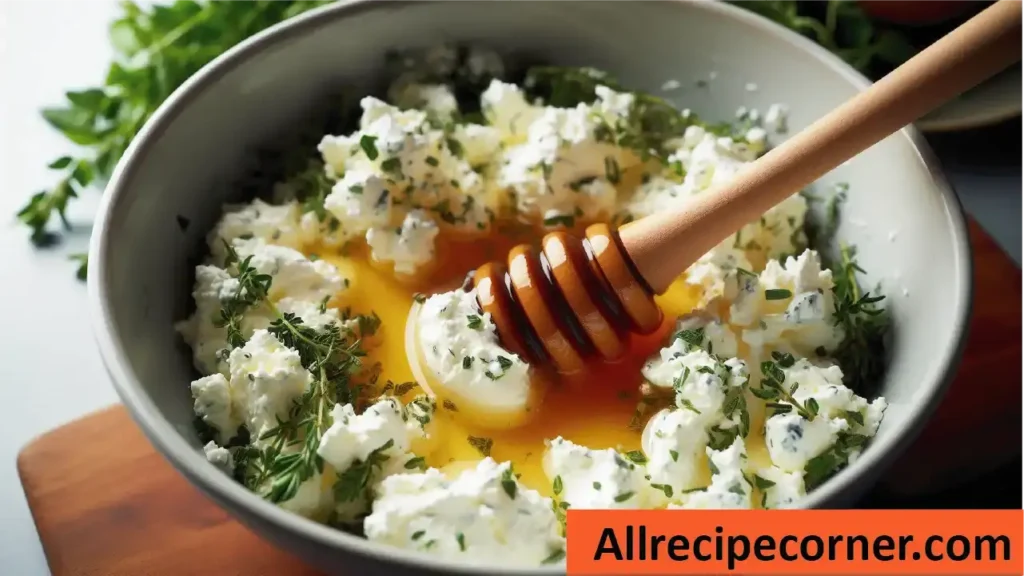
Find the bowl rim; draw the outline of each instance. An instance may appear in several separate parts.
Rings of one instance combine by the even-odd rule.
[[[562,573],[563,566],[502,568],[445,561],[423,554],[377,543],[312,521],[265,501],[212,466],[191,446],[169,420],[165,420],[132,371],[121,337],[114,328],[113,302],[109,296],[107,254],[113,248],[107,223],[151,146],[199,93],[221,76],[260,52],[283,44],[294,36],[366,10],[393,9],[425,2],[412,0],[373,2],[369,0],[340,0],[284,21],[248,38],[210,62],[176,89],[154,112],[119,161],[100,201],[89,251],[88,299],[95,339],[111,381],[133,420],[153,445],[191,483],[210,496],[246,526],[253,523],[234,510],[245,509],[265,525],[271,525],[324,546],[367,557],[381,563],[459,574],[484,574],[499,571],[511,574]],[[932,150],[918,130],[911,125],[900,131],[914,149],[940,195],[954,243],[953,261],[958,270],[955,331],[946,348],[940,351],[944,362],[933,364],[922,382],[924,396],[912,404],[899,429],[872,442],[872,447],[845,469],[803,499],[802,508],[820,508],[894,458],[912,442],[944,396],[964,350],[973,294],[973,265],[965,215]],[[797,33],[746,10],[720,2],[673,0],[675,4],[689,4],[689,9],[709,11],[770,34],[807,53],[858,90],[864,90],[871,82],[829,51]]]

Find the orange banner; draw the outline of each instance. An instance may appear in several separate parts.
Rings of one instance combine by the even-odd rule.
[[[569,510],[567,517],[567,573],[573,575],[650,574],[927,574],[1024,575],[1024,511],[809,510]]]

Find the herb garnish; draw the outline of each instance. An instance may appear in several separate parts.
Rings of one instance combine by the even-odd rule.
[[[814,419],[818,413],[819,407],[817,402],[813,397],[807,398],[803,404],[797,401],[793,396],[799,385],[794,382],[789,388],[785,386],[785,373],[782,369],[792,367],[796,361],[791,354],[774,351],[772,355],[774,361],[765,361],[761,363],[761,370],[763,377],[761,383],[761,388],[751,389],[752,393],[759,398],[768,401],[766,406],[774,410],[774,414],[784,414],[790,412],[795,408],[800,416],[809,421]]]
[[[552,553],[541,562],[541,564],[553,564],[561,561],[566,557],[566,553],[564,549],[558,549]]]
[[[273,502],[283,502],[294,497],[302,483],[323,470],[323,461],[317,453],[320,439],[329,427],[331,407],[337,403],[357,403],[359,388],[352,385],[352,378],[361,368],[361,357],[365,355],[357,335],[332,323],[317,329],[305,325],[300,317],[290,313],[282,313],[267,297],[272,281],[272,276],[260,273],[251,266],[251,256],[241,260],[233,247],[226,243],[227,255],[225,266],[235,271],[238,287],[235,294],[223,303],[217,324],[226,328],[229,345],[236,347],[244,345],[245,339],[241,331],[242,319],[247,310],[257,305],[267,308],[275,318],[268,329],[282,344],[297,351],[302,364],[313,376],[310,387],[293,405],[286,420],[266,431],[257,439],[262,445],[252,445],[238,450],[233,454],[239,462],[247,486]],[[372,453],[364,462],[358,463],[340,477],[335,489],[346,498],[355,499],[368,482],[374,468],[378,468],[387,459],[385,446]],[[361,329],[369,331],[376,328],[373,322],[360,322]]]
[[[129,144],[160,104],[187,79],[207,63],[246,38],[286,19],[323,4],[317,1],[203,2],[178,1],[150,7],[132,2],[122,2],[122,15],[110,27],[110,39],[115,55],[102,86],[67,92],[65,104],[42,110],[43,118],[83,151],[75,157],[61,156],[48,165],[61,176],[52,189],[35,193],[16,216],[30,229],[32,242],[40,246],[51,245],[59,234],[47,229],[54,214],[69,229],[65,211],[81,191],[92,185],[106,182]],[[83,275],[86,268],[82,257],[78,274]]]
[[[754,473],[754,484],[759,490],[764,491],[776,485],[775,482],[764,478]]]
[[[493,446],[493,439],[484,437],[468,436],[467,441],[472,446],[485,457],[489,457],[491,454],[491,450]]]
[[[778,300],[783,300],[792,297],[792,292],[787,289],[766,289],[764,293],[765,295],[765,299],[769,301]]]
[[[808,492],[819,486],[830,478],[847,464],[851,455],[862,448],[868,442],[868,437],[862,435],[840,432],[835,444],[823,453],[813,458],[807,462],[804,472],[804,482]]]
[[[638,450],[634,450],[625,453],[624,456],[628,459],[636,464],[641,465],[645,464],[648,460],[642,451]]]
[[[834,268],[834,323],[843,329],[844,338],[832,354],[842,369],[845,385],[858,394],[865,396],[873,396],[885,370],[885,341],[889,326],[889,316],[885,309],[876,305],[884,299],[883,295],[872,296],[870,292],[862,292],[857,282],[856,273],[865,273],[855,261],[855,248],[840,245],[840,264]]]
[[[517,491],[517,486],[516,481],[513,475],[514,473],[511,465],[502,473],[501,484],[504,491],[513,501],[516,497]]]
[[[360,140],[360,147],[366,155],[369,160],[374,161],[378,156],[378,151],[375,144],[377,137],[364,134]]]

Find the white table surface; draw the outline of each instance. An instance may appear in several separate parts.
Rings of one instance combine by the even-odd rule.
[[[59,103],[64,90],[92,84],[104,75],[111,54],[106,42],[106,25],[118,11],[111,0],[0,0],[0,219],[7,219],[0,227],[0,271],[5,319],[0,341],[0,379],[7,411],[0,424],[0,573],[27,576],[50,574],[14,467],[18,450],[34,437],[79,416],[118,401],[93,344],[86,307],[85,285],[75,280],[67,254],[86,250],[90,219],[98,194],[89,194],[70,211],[76,230],[55,250],[35,250],[28,241],[26,230],[10,219],[31,193],[53,183],[45,164],[73,149],[41,120],[37,112],[42,105]],[[1020,264],[1021,254],[1021,173],[1019,165],[977,172],[960,166],[949,175],[968,208]]]

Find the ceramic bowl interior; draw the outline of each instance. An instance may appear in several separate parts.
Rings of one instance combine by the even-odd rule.
[[[799,130],[863,88],[867,81],[814,44],[745,12],[719,3],[652,2],[344,2],[308,14],[249,41],[203,70],[170,98],[133,143],[106,191],[91,249],[90,292],[101,352],[122,399],[153,444],[196,486],[260,534],[329,572],[462,571],[457,567],[377,545],[289,514],[259,499],[205,462],[192,423],[193,415],[188,383],[195,377],[188,352],[171,326],[190,312],[193,268],[205,247],[204,236],[218,217],[222,203],[239,195],[232,186],[252,149],[298,122],[327,91],[345,85],[357,94],[380,82],[385,51],[398,47],[429,47],[445,41],[470,42],[562,65],[588,65],[609,70],[628,86],[658,93],[666,80],[678,80],[682,88],[664,95],[710,120],[729,120],[741,105],[765,110],[774,102],[788,105],[790,132]],[[850,505],[911,439],[939,399],[960,349],[970,295],[970,264],[965,225],[960,208],[919,136],[909,129],[891,137],[834,171],[816,189],[843,181],[850,185],[839,238],[857,246],[868,284],[882,287],[894,319],[890,369],[880,389],[891,403],[874,443],[860,459],[805,500],[809,508]]]

